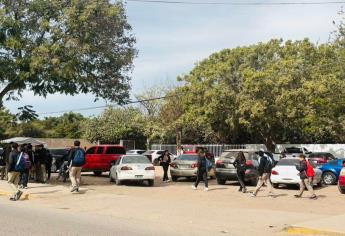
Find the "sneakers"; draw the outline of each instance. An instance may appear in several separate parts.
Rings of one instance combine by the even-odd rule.
[[[10,197],[10,199],[8,200],[15,201],[16,201],[16,198],[14,197]]]
[[[296,198],[301,198],[301,196],[296,194],[296,195],[293,196]]]
[[[240,189],[237,191],[242,192],[242,188],[238,188]]]
[[[256,197],[256,194],[252,193],[251,194],[250,196],[252,197]]]
[[[19,200],[23,193],[22,191],[18,191],[16,195],[15,194],[15,199],[18,200]]]
[[[206,187],[205,186],[204,191],[209,191],[209,189],[210,188]]]
[[[166,183],[169,183],[170,182],[169,178],[167,181],[166,179]]]
[[[73,192],[77,191],[78,187],[77,188],[76,186],[72,188],[71,191],[72,192]]]
[[[242,193],[246,193],[247,191],[248,190],[244,188],[243,190],[242,188]]]
[[[197,190],[197,186],[196,188],[194,184],[192,187],[193,190]]]
[[[308,199],[316,200],[317,198],[317,196],[315,195],[312,196]]]

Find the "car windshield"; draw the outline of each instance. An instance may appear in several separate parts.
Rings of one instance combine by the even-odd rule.
[[[290,147],[292,148],[287,148],[285,149],[285,153],[303,153],[301,148]]]
[[[180,156],[176,159],[183,161],[196,161],[198,157],[197,155],[182,155]]]
[[[144,155],[150,155],[155,151],[147,151],[142,154]]]
[[[137,156],[127,156],[123,157],[122,163],[125,164],[150,164],[150,162],[146,156],[139,155]]]

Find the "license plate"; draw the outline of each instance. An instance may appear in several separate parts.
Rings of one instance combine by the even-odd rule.
[[[186,169],[190,168],[190,165],[179,165],[177,166],[181,169]]]
[[[137,179],[143,178],[143,175],[135,175],[135,178],[139,178]]]

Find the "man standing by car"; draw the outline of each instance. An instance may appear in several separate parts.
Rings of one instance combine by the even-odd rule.
[[[169,183],[168,182],[170,181],[168,177],[168,171],[171,160],[171,158],[168,150],[165,150],[164,152],[159,158],[160,165],[162,166],[164,174],[163,177],[163,182]]]
[[[253,193],[252,192],[252,197],[256,197],[256,196],[258,192],[264,184],[266,184],[268,189],[269,195],[270,196],[274,195],[273,194],[273,189],[272,184],[270,178],[272,169],[274,165],[274,160],[263,152],[261,149],[258,154],[259,154],[260,158],[260,161],[258,169],[259,175],[259,180],[255,189]]]
[[[76,140],[75,142],[74,140],[74,147],[70,150],[69,155],[69,162],[70,170],[69,170],[72,187],[71,192],[75,192],[75,191],[79,192],[79,188],[81,179],[81,173],[82,167],[85,163],[85,151],[81,148],[80,147],[80,141]]]
[[[13,143],[12,146],[12,150],[10,153],[9,157],[8,176],[8,182],[10,186],[13,190],[13,196],[9,199],[13,201],[14,201],[18,200],[21,196],[23,192],[18,189],[18,184],[20,180],[20,172],[16,170],[16,166],[18,161],[19,156],[18,145],[17,143]]]
[[[298,194],[293,196],[297,197],[295,198],[300,198],[302,195],[305,189],[307,188],[310,194],[310,199],[317,199],[317,197],[314,192],[312,185],[312,183],[310,183],[308,176],[308,168],[306,158],[303,154],[299,156],[300,162],[297,166],[296,164],[296,168],[299,172],[299,174],[301,181],[300,186],[300,190]]]

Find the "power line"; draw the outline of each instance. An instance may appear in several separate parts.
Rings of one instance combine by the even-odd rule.
[[[76,109],[65,110],[48,112],[40,113],[36,113],[39,115],[48,115],[64,113],[80,111],[92,110],[97,109],[103,108],[112,107],[118,106],[118,104],[111,104],[109,105],[97,106],[91,107],[87,107]],[[180,94],[175,94],[177,95],[172,95],[160,97],[145,99],[133,101],[129,101],[123,104],[124,106],[127,105],[140,103],[152,101],[164,99],[177,96]]]
[[[219,2],[209,2],[187,1],[177,1],[157,0],[127,0],[127,2],[151,3],[156,4],[170,4],[191,5],[222,5],[243,6],[266,6],[297,5],[326,5],[345,4],[345,1],[326,1],[304,2],[253,2],[223,2],[225,1]]]

